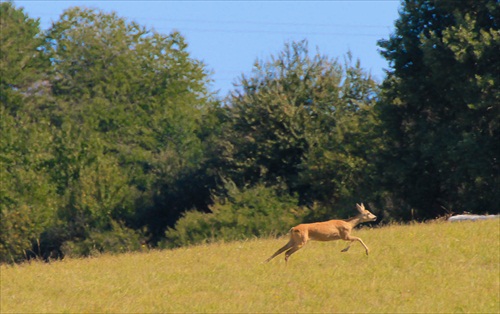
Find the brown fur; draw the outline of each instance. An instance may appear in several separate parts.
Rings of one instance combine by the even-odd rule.
[[[300,224],[290,229],[290,239],[288,243],[277,251],[269,258],[265,261],[268,262],[285,251],[285,261],[287,262],[290,256],[304,246],[309,240],[322,241],[342,240],[349,241],[348,246],[341,251],[346,253],[349,249],[352,242],[357,241],[363,245],[368,256],[369,249],[360,238],[351,236],[350,234],[353,228],[357,225],[364,222],[375,221],[377,217],[367,210],[365,209],[363,204],[356,204],[356,207],[359,213],[356,217],[345,220],[331,220],[323,222],[304,224]]]

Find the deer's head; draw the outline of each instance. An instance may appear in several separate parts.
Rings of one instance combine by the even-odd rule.
[[[361,222],[367,222],[374,221],[378,218],[376,216],[367,210],[365,208],[363,204],[362,203],[360,204],[356,204],[356,207],[360,214],[361,218]]]

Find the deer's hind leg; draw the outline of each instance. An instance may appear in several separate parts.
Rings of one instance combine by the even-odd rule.
[[[264,262],[269,262],[271,260],[275,257],[288,250],[293,247],[293,241],[291,238],[290,241],[285,245],[274,253],[272,256],[265,260],[267,261]]]
[[[303,247],[308,241],[308,237],[307,232],[303,232],[297,229],[292,229],[291,237],[291,241],[293,245],[285,254],[285,262],[287,262],[290,256],[297,251]]]
[[[299,245],[297,245],[288,250],[285,254],[285,262],[287,263],[290,256],[297,251],[302,248],[303,244]]]

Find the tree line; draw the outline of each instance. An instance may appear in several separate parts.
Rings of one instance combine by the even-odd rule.
[[[39,23],[10,1],[0,3],[0,109],[1,113],[0,172],[0,262],[17,262],[32,257],[87,256],[100,253],[139,250],[146,246],[166,248],[218,240],[230,240],[283,234],[295,223],[351,216],[356,202],[364,202],[383,222],[431,219],[451,212],[498,213],[499,197],[500,87],[500,7],[496,0],[404,0],[392,36],[377,43],[390,66],[383,83],[376,82],[349,53],[341,60],[310,51],[306,40],[286,43],[281,51],[267,59],[255,61],[251,74],[242,74],[225,99],[209,91],[211,79],[206,65],[190,56],[185,39],[180,33],[161,34],[111,13],[77,7],[69,9],[47,31],[40,30]]]

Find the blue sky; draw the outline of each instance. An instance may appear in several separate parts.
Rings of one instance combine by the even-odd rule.
[[[362,67],[368,71],[381,82],[388,65],[378,52],[377,40],[388,37],[393,30],[394,21],[398,18],[399,0],[373,1],[197,1],[50,1],[29,0],[31,1],[14,1],[16,7],[22,6],[31,18],[40,18],[41,29],[48,29],[66,9],[76,6],[101,9],[105,12],[116,12],[119,16],[166,34],[176,29],[186,38],[192,57],[203,61],[209,70],[213,71],[213,90],[224,96],[233,89],[233,84],[242,73],[250,73],[256,59],[265,60],[281,51],[286,42],[308,39],[310,51],[314,53],[317,47],[321,53],[333,58],[338,58],[341,62],[348,51],[352,52],[355,58],[360,59]]]

